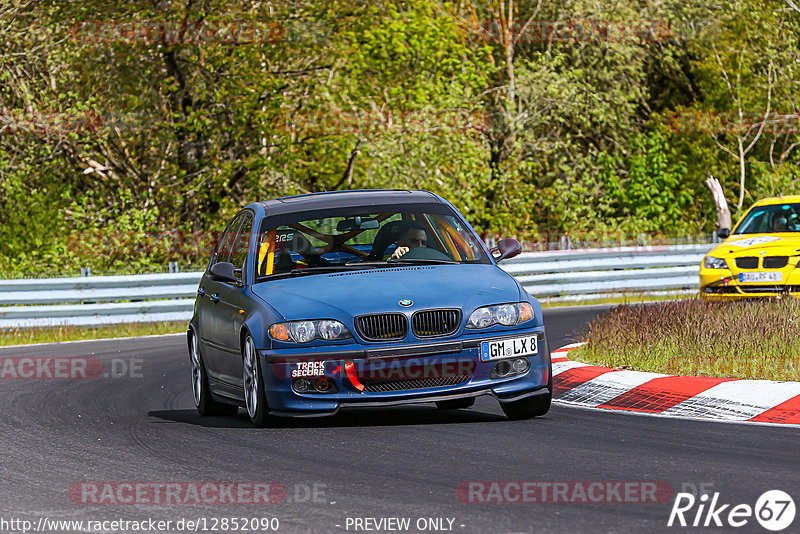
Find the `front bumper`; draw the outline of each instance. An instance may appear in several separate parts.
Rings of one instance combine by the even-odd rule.
[[[726,269],[707,269],[703,268],[700,272],[700,294],[703,299],[711,301],[730,301],[760,298],[780,298],[788,296],[800,297],[800,269],[792,269],[784,271],[783,282],[779,283],[744,283],[739,281],[739,273]]]
[[[518,331],[463,337],[453,340],[426,343],[385,345],[376,347],[354,344],[345,346],[323,347],[313,353],[282,349],[259,351],[264,385],[271,414],[282,416],[321,416],[335,414],[340,408],[348,406],[384,406],[449,400],[490,395],[501,401],[511,401],[538,394],[546,394],[551,372],[549,351],[544,338],[544,329],[540,327]],[[492,378],[491,371],[497,360],[487,362],[481,361],[481,342],[536,335],[538,340],[537,354],[523,357],[529,361],[529,369],[521,374],[504,378]],[[313,378],[324,377],[335,385],[335,393],[299,393],[291,386],[297,378],[291,375],[300,362],[313,362],[317,373]],[[359,388],[359,380],[351,380],[347,367],[361,379],[368,378],[378,383],[385,381],[394,387],[408,385],[410,389],[379,391]]]

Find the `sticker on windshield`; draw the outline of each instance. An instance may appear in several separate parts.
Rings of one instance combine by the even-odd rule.
[[[743,239],[738,240],[727,243],[727,245],[746,248],[749,247],[763,244],[781,240],[781,237],[769,236],[758,236],[760,237],[755,237]]]

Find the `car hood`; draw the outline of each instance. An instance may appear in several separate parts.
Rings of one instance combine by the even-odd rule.
[[[716,257],[737,256],[752,254],[761,251],[766,251],[769,255],[800,256],[800,233],[785,233],[779,234],[734,235],[711,250],[708,255]]]
[[[464,308],[465,315],[475,308],[486,305],[521,301],[520,287],[511,276],[494,265],[438,265],[372,269],[330,274],[308,275],[259,283],[253,286],[254,293],[268,303],[288,320],[332,318],[337,319],[372,313],[437,308]],[[407,307],[399,306],[400,300],[412,300],[413,304]]]

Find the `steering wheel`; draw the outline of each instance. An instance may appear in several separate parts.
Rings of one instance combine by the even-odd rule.
[[[452,257],[436,249],[427,247],[417,247],[415,248],[411,248],[399,259],[428,259],[439,260],[454,261]]]

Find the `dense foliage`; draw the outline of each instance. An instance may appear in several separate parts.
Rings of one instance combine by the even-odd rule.
[[[249,200],[324,190],[395,187],[429,189],[451,199],[486,236],[516,236],[528,242],[638,234],[669,236],[697,235],[714,229],[714,208],[703,183],[711,174],[721,181],[735,212],[761,196],[800,191],[797,108],[800,56],[800,13],[779,0],[735,0],[728,4],[581,0],[544,2],[505,0],[299,0],[291,2],[195,0],[36,2],[0,1],[0,258],[4,271],[66,271],[87,265],[99,269],[141,269],[171,261],[200,262],[225,220]]]

